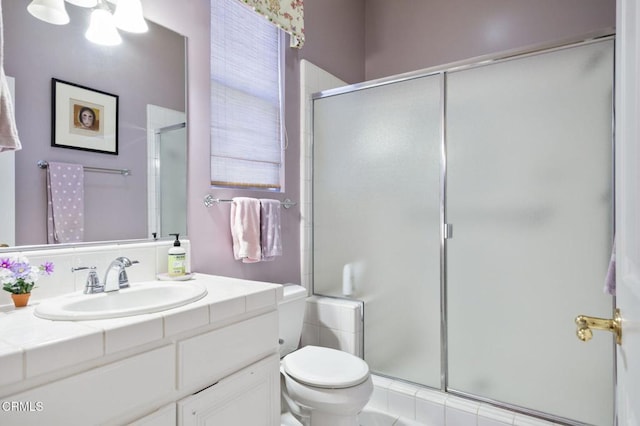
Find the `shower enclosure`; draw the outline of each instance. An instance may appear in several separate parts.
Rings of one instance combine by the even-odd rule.
[[[613,302],[602,290],[613,240],[613,141],[612,137],[613,39],[605,38],[479,63],[426,71],[318,93],[313,100],[313,293],[364,300],[364,357],[373,372],[570,424],[613,425],[614,345],[611,335],[597,335],[588,345],[576,339],[574,317],[584,311],[610,318]]]
[[[158,156],[156,163],[156,174],[157,238],[169,237],[169,234],[176,233],[185,236],[186,232],[187,180],[186,182],[187,149],[186,122],[160,128],[155,131],[155,139]]]

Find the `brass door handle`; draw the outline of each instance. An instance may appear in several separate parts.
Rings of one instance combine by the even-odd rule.
[[[620,346],[622,339],[622,320],[619,309],[616,309],[614,313],[614,319],[606,319],[581,315],[577,316],[575,320],[577,327],[576,335],[581,340],[585,342],[590,340],[593,335],[592,329],[605,330],[614,333],[616,337],[616,343]]]

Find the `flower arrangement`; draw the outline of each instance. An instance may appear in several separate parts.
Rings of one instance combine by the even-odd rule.
[[[15,294],[25,294],[30,293],[33,288],[40,275],[49,275],[53,273],[54,267],[53,263],[48,262],[36,267],[31,266],[26,256],[19,256],[12,258],[0,258],[0,283],[5,291]]]

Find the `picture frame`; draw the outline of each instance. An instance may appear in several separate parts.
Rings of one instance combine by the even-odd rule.
[[[52,135],[51,146],[55,147],[75,149],[106,154],[118,155],[118,110],[119,96],[73,83],[52,78]]]

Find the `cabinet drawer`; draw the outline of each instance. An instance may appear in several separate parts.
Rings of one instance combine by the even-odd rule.
[[[15,425],[84,425],[108,423],[110,419],[137,409],[164,397],[175,390],[175,351],[173,345],[169,345],[66,378],[4,399],[2,403],[11,402],[22,402],[20,408],[2,412],[1,423]]]
[[[278,350],[278,319],[277,310],[269,313],[191,338],[178,343],[178,386],[180,390],[198,390],[215,382],[235,371],[260,359]]]
[[[280,426],[280,407],[279,356],[274,354],[221,380],[216,384],[178,402],[178,426],[235,425],[268,426]]]

